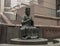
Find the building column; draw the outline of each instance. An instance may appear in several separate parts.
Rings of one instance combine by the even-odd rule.
[[[4,0],[0,0],[0,12],[4,12]]]

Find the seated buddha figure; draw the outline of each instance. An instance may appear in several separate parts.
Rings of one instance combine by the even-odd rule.
[[[34,39],[39,38],[39,34],[38,29],[34,26],[34,22],[31,16],[30,15],[30,8],[26,8],[25,11],[26,16],[25,14],[22,18],[21,25],[22,23],[21,32],[21,36],[20,34],[21,38],[22,39]]]

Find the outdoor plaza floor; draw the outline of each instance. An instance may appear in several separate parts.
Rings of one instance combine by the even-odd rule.
[[[60,46],[60,40],[60,39],[54,39],[59,41],[58,43],[48,42],[48,44],[43,44],[45,45],[41,44],[43,45],[25,45],[13,44],[0,44],[0,46]]]
[[[0,46],[60,46],[60,42],[58,43],[53,44],[52,42],[47,43],[49,44],[41,45],[23,45],[11,44],[0,44]]]
[[[0,44],[0,46],[60,46],[60,43],[56,43],[58,44],[53,44],[41,45],[20,45],[8,44]]]

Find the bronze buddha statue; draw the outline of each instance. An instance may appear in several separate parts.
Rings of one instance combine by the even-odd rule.
[[[26,15],[22,17],[22,21],[21,22],[22,25],[21,30],[21,36],[20,34],[21,38],[22,39],[35,39],[39,38],[39,33],[38,29],[34,26],[34,22],[31,16],[30,15],[30,8],[26,8],[25,11],[25,13]]]

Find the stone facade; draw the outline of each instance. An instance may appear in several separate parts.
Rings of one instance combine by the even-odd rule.
[[[4,10],[4,0],[0,0],[0,12],[3,12]]]
[[[40,31],[43,31],[41,32],[43,34],[41,36],[45,38],[57,38],[60,37],[60,26],[59,26],[60,25],[60,20],[59,17],[56,17],[56,0],[52,0],[52,1],[51,0],[38,0],[38,5],[35,4],[32,4],[29,6],[31,8],[31,15],[32,16],[35,24],[35,25],[39,25],[37,26],[40,29]],[[9,43],[9,41],[11,38],[15,38],[18,37],[18,30],[20,29],[20,26],[17,26],[15,25],[14,26],[13,25],[12,26],[8,24],[8,25],[3,26],[3,28],[4,30],[0,30],[4,32],[5,31],[5,34],[4,33],[2,33],[4,37],[7,31],[7,34],[5,38],[6,41],[5,42],[8,42]],[[16,15],[16,20],[11,20],[9,19],[12,22],[12,24],[21,24],[21,16],[25,15],[25,12],[24,12],[25,10],[24,10],[26,7],[22,7],[23,8],[17,9],[17,15]],[[11,0],[5,0],[5,7],[10,7],[11,6]],[[8,15],[5,15],[8,18]],[[7,26],[5,27],[5,26]],[[42,25],[42,26],[41,25]],[[17,31],[16,30],[17,30]],[[7,39],[6,39],[7,38]],[[4,41],[3,42],[4,42]]]
[[[11,0],[5,0],[4,3],[5,1],[4,6],[6,7],[10,7],[11,5]]]
[[[33,18],[34,19],[36,25],[41,25],[42,24],[42,25],[57,25],[57,21],[56,20],[52,20],[53,19],[37,18],[37,17],[35,17],[35,14],[38,14],[39,16],[46,16],[46,17],[56,17],[56,0],[50,1],[49,0],[38,0],[38,5],[35,4],[32,4],[29,6],[31,8],[31,15]],[[24,11],[25,7],[21,8],[17,10],[17,17],[16,17],[16,20],[11,20],[11,22],[16,24],[20,24],[21,18],[20,18],[22,15],[25,15]],[[5,6],[10,6],[11,5],[10,3],[11,3],[11,0],[9,0],[8,1],[6,0],[6,2],[5,2]],[[7,17],[9,18],[8,15],[6,14]],[[48,21],[49,23],[45,22]],[[6,3],[6,2],[9,2],[9,3]],[[42,20],[44,20],[44,22]],[[52,23],[50,23],[51,21]],[[9,4],[9,5],[6,4]],[[36,16],[37,16],[37,15]],[[20,19],[20,20],[19,20]],[[38,21],[37,20],[38,20]],[[37,21],[37,22],[36,21]]]
[[[42,25],[57,25],[57,21],[52,19],[49,19],[50,18],[46,19],[45,17],[53,17],[53,18],[56,17],[56,0],[53,1],[52,3],[51,1],[48,1],[48,0],[38,0],[38,2],[40,4],[36,5],[36,4],[31,4],[30,8],[31,8],[31,15],[32,16],[35,22],[36,25],[41,25],[42,24]],[[23,8],[17,10],[17,13],[18,15],[21,16],[21,15],[25,15],[25,13],[24,13],[24,9],[26,9],[24,8],[24,9]],[[39,15],[39,16],[44,16],[44,17],[39,17],[39,18],[34,16],[38,16]],[[47,22],[49,22],[48,24]],[[55,2],[53,3],[53,2]],[[43,20],[45,20],[43,21]],[[42,5],[41,5],[42,4]],[[37,20],[38,20],[38,21]],[[37,21],[37,22],[36,22]],[[52,22],[52,23],[51,23]]]

